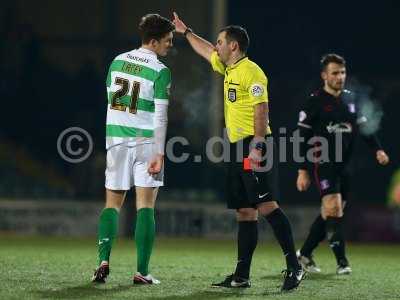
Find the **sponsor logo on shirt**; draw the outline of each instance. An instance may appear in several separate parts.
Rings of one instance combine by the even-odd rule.
[[[349,123],[339,123],[333,124],[335,123],[331,122],[326,126],[328,133],[351,133],[352,131],[352,125]]]
[[[149,60],[146,58],[144,58],[136,56],[132,56],[131,54],[127,54],[127,57],[130,59],[141,62],[145,63],[149,63]]]

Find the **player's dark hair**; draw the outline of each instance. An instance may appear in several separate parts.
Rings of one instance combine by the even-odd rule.
[[[331,63],[335,63],[341,65],[346,66],[346,62],[344,58],[341,56],[337,54],[333,53],[331,53],[323,55],[320,61],[321,71],[324,71],[329,64]]]
[[[175,30],[175,27],[171,21],[163,17],[158,14],[148,14],[143,16],[139,25],[139,31],[143,44],[147,44],[153,39],[159,41],[167,34]]]
[[[250,40],[247,31],[243,27],[236,25],[230,25],[221,29],[220,32],[226,32],[226,38],[228,42],[235,41],[238,43],[240,52],[247,54],[246,53],[250,43]]]

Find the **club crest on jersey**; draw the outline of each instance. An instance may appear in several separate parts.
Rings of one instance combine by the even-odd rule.
[[[260,84],[253,84],[250,89],[251,90],[251,94],[255,97],[259,97],[263,95],[264,93],[264,89],[262,85]]]
[[[236,101],[236,89],[230,88],[228,90],[228,97],[229,101],[234,102]]]
[[[348,108],[350,112],[351,113],[355,113],[355,104],[354,103],[350,103],[348,104]]]

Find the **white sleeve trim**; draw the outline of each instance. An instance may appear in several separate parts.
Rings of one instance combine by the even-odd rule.
[[[168,99],[166,99],[154,98],[154,102],[156,105],[159,104],[164,105],[168,105]]]
[[[301,122],[298,122],[298,126],[300,126],[308,129],[312,129],[312,126],[306,124]]]
[[[164,155],[165,144],[166,138],[168,119],[168,101],[164,100],[160,101],[156,101],[156,99],[155,100],[154,123],[154,137],[155,143],[156,153]]]

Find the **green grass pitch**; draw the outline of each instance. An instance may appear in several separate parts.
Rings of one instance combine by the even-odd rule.
[[[214,241],[198,239],[158,239],[152,259],[151,273],[161,280],[160,286],[135,286],[130,282],[136,263],[134,241],[120,239],[114,246],[111,263],[111,272],[106,285],[94,285],[89,282],[96,263],[96,239],[71,239],[28,237],[0,236],[0,299],[166,299],[175,300],[207,299],[335,299],[400,299],[400,245],[349,245],[348,251],[353,270],[352,276],[335,276],[335,261],[327,245],[323,244],[317,251],[315,258],[324,272],[320,275],[309,275],[295,292],[281,294],[279,290],[282,280],[280,273],[284,266],[283,258],[276,243],[259,242],[253,262],[252,275],[252,288],[243,290],[213,289],[208,286],[212,281],[221,279],[233,270],[235,259],[235,241]]]

